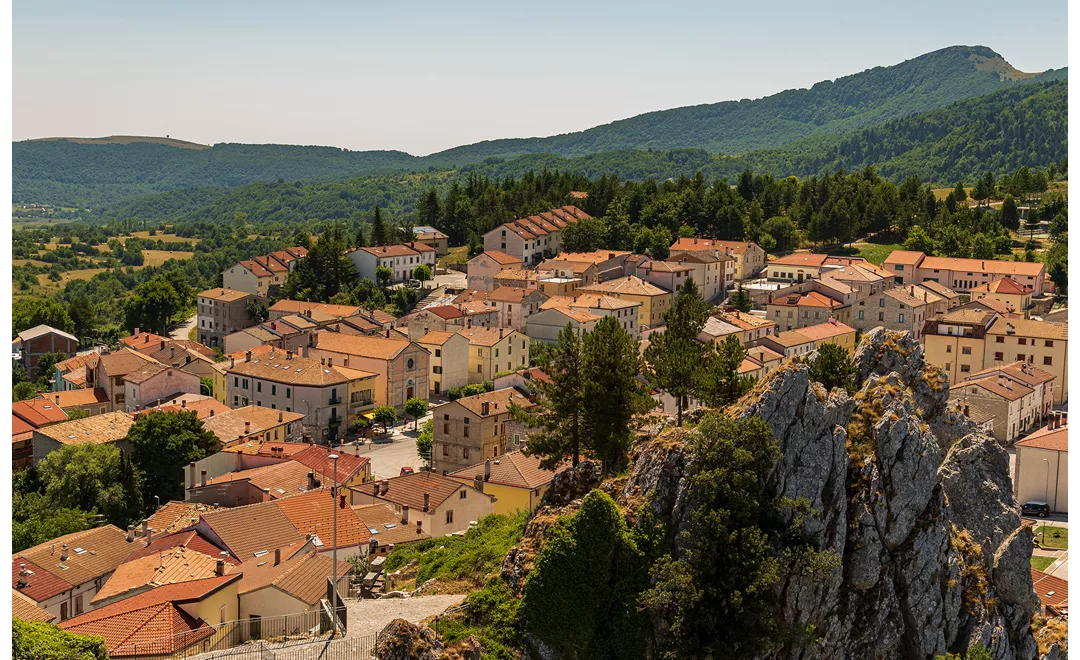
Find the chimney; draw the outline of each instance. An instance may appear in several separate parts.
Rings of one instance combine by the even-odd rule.
[[[409,508],[408,505],[402,505],[401,518],[401,524],[405,525],[409,524],[409,520],[408,516],[409,512]]]
[[[135,327],[133,336],[137,338],[140,334],[140,329],[139,327]]]
[[[223,559],[217,559],[215,566],[215,576],[223,576],[225,571],[225,563]]]
[[[276,566],[280,564],[281,558],[281,552],[280,548],[276,548],[274,554],[274,564],[272,565]]]
[[[194,487],[196,478],[196,466],[195,462],[189,462],[189,477],[190,487]]]
[[[378,496],[380,492],[380,485],[378,482],[374,482],[373,485],[373,494],[374,496]]]
[[[485,459],[484,474],[483,480],[486,482],[490,480],[491,472],[491,463],[490,459],[486,460]]]
[[[385,495],[388,491],[389,484],[387,479],[383,479],[380,483],[380,494]]]
[[[333,366],[332,362],[333,358],[332,357],[328,357],[330,358],[327,358],[327,365],[328,367],[332,367]]]
[[[214,416],[215,412],[211,407],[210,413],[209,411],[209,416],[212,417]]]
[[[422,520],[417,518],[416,523],[416,533],[421,535],[422,531]]]
[[[480,475],[475,475],[474,480],[474,488],[480,492],[484,492],[484,477]]]
[[[423,509],[425,513],[430,511],[430,494],[425,492],[423,495],[423,500],[424,502]],[[66,549],[66,544],[65,547]]]
[[[127,532],[126,541],[130,543],[134,540],[134,525],[127,525]],[[62,561],[64,560],[62,557]],[[66,548],[66,543],[65,546]]]
[[[164,350],[164,349],[166,346],[166,342],[163,338],[160,342],[160,350]]]
[[[385,331],[385,338],[390,338],[390,330],[388,327]]]
[[[485,416],[489,414],[489,403],[485,401],[486,402],[482,402],[482,415],[486,415]]]
[[[250,362],[252,358],[252,353],[251,351],[247,351],[245,357],[245,362]]]
[[[182,399],[181,403],[181,407],[185,409],[186,409],[186,399]]]
[[[279,409],[278,418],[278,422],[281,423],[283,422],[283,411],[280,411]]]
[[[27,578],[29,574],[27,570],[25,564],[20,564],[20,570],[18,576],[17,588],[22,588],[26,587],[28,583]]]
[[[1004,387],[1004,378],[1003,374],[998,373],[998,385],[1002,387]]]
[[[142,523],[142,534],[143,538],[147,540],[147,543],[149,543],[150,538],[150,529],[148,519],[144,519]]]
[[[61,548],[61,552],[60,561],[63,562],[67,562],[69,557],[68,552],[68,543],[63,543]],[[129,526],[129,529],[133,529],[133,527]]]
[[[970,414],[969,405],[965,404],[963,410],[964,415],[966,416],[970,416]]]
[[[316,480],[314,471],[311,471],[308,473],[307,490],[313,490],[316,488],[315,484]]]
[[[201,473],[201,486],[205,487],[207,484],[207,470],[202,468]]]
[[[230,358],[230,367],[235,367],[235,357],[231,357],[233,358]]]

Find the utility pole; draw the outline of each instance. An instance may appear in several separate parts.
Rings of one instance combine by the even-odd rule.
[[[332,461],[334,466],[333,477],[332,497],[333,517],[333,544],[332,555],[333,595],[334,625],[336,630],[339,612],[338,607],[337,562],[337,509],[338,505],[337,500],[337,463],[339,456],[336,454],[330,454],[328,458]]]

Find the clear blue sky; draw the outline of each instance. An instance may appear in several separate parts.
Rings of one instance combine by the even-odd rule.
[[[765,95],[905,60],[942,47],[961,44],[990,46],[1021,71],[1036,71],[1067,66],[1067,8],[1065,0],[1040,3],[1037,20],[1015,20],[1017,2],[823,2],[775,0],[771,2],[529,2],[258,2],[183,0],[94,1],[17,0],[13,10],[13,139],[50,136],[163,135],[204,143],[229,142],[333,145],[353,149],[398,149],[419,155],[485,139],[549,135],[578,130],[653,110]]]

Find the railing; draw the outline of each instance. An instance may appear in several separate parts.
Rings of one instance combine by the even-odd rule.
[[[339,405],[344,402],[342,398],[338,396],[332,396],[329,400],[328,405]]]
[[[190,658],[202,654],[230,649],[252,641],[260,640],[260,647],[271,649],[312,642],[322,637],[321,610],[271,617],[256,617],[228,622],[215,626],[205,625],[199,629],[140,643],[122,645],[110,651],[110,658]]]
[[[283,649],[269,647],[263,641],[224,651],[220,651],[194,657],[190,660],[365,660],[371,657],[378,640],[378,633],[373,633],[363,636],[319,641]]]

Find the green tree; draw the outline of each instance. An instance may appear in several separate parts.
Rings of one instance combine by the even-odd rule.
[[[87,418],[91,415],[84,409],[77,408],[73,408],[67,413],[69,421]]]
[[[952,194],[957,204],[963,204],[967,200],[968,196],[967,191],[963,183],[958,181],[954,187]]]
[[[13,337],[21,331],[41,325],[46,325],[65,332],[71,333],[75,332],[75,325],[65,306],[51,299],[43,298],[24,297],[16,300],[12,306]]]
[[[529,435],[527,454],[542,456],[541,466],[545,469],[554,469],[569,456],[574,467],[578,464],[578,458],[583,449],[583,426],[582,421],[585,403],[584,360],[582,341],[569,322],[559,333],[557,341],[550,351],[550,363],[545,368],[551,378],[551,382],[540,385],[544,395],[535,405],[527,408],[511,404],[511,414],[515,420],[537,431]]]
[[[632,418],[647,411],[655,404],[637,377],[640,367],[638,343],[630,337],[616,317],[605,316],[584,336],[582,344],[582,426],[587,442],[600,458],[605,473],[617,472],[623,466],[633,438]]]
[[[214,379],[211,377],[200,377],[200,394],[207,396],[214,396]]]
[[[640,602],[655,622],[663,622],[665,634],[659,641],[663,658],[750,657],[763,650],[778,631],[777,593],[775,589],[781,564],[770,546],[775,537],[770,532],[779,516],[779,504],[765,489],[765,480],[780,454],[769,427],[760,417],[735,420],[716,413],[704,417],[691,437],[693,461],[687,481],[686,509],[689,513],[685,529],[679,533],[680,549],[655,561],[651,571],[654,584],[642,594]]]
[[[408,416],[414,417],[414,430],[417,430],[418,418],[427,414],[428,410],[428,405],[426,401],[420,398],[414,397],[407,400],[404,406],[404,413]]]
[[[199,460],[219,450],[221,444],[216,435],[203,427],[195,412],[173,412],[151,411],[140,415],[125,436],[132,447],[132,462],[144,474],[143,493],[144,504],[150,505],[156,494],[163,501],[184,499],[184,469],[191,462]]]
[[[375,274],[378,286],[385,289],[391,282],[393,275],[392,271],[389,266],[381,265],[376,268]]]
[[[79,635],[66,632],[54,624],[35,621],[24,621],[12,618],[12,658],[23,660],[109,660],[105,639],[99,636]]]
[[[609,494],[595,490],[586,495],[578,512],[562,519],[546,531],[543,546],[537,555],[522,597],[521,614],[528,630],[566,658],[611,659],[645,657],[645,631],[649,626],[634,600],[648,581],[647,562],[621,512]]]
[[[763,231],[772,237],[775,241],[775,249],[782,251],[788,251],[797,247],[797,228],[794,222],[790,218],[782,216],[774,216],[765,221],[763,227]]]
[[[143,508],[141,476],[132,466],[129,458],[112,444],[63,445],[59,450],[49,453],[37,466],[46,497],[55,507],[95,511],[105,516],[106,520],[122,529],[142,518]]]
[[[697,339],[708,318],[708,307],[700,298],[696,285],[692,279],[688,279],[679,289],[672,306],[664,314],[666,326],[663,332],[650,335],[650,343],[643,355],[647,368],[647,375],[651,385],[668,393],[675,400],[677,424],[681,426],[683,413],[689,397],[697,392],[699,373],[705,348]]]
[[[412,273],[412,277],[422,283],[432,279],[432,274],[430,266],[426,264],[420,264],[413,269]]]
[[[51,389],[50,380],[56,378],[55,365],[60,362],[69,359],[69,355],[59,352],[46,352],[38,357],[37,365],[39,370],[38,387],[43,390],[47,391]]]
[[[902,249],[912,251],[922,252],[928,255],[934,255],[933,241],[927,232],[921,227],[917,225],[911,228],[905,241],[902,246]]]
[[[252,324],[259,324],[265,322],[269,317],[269,310],[266,305],[253,298],[248,301],[245,309],[247,314],[250,319]]]
[[[828,390],[839,387],[845,390],[850,394],[854,394],[856,387],[855,378],[856,368],[852,357],[846,349],[836,344],[825,344],[818,347],[816,354],[808,363],[808,377],[812,380],[820,383]]]
[[[126,329],[131,332],[137,327],[161,334],[165,334],[169,324],[176,314],[185,308],[187,301],[183,299],[166,277],[158,275],[138,286],[124,304]]]
[[[26,381],[15,384],[13,388],[12,399],[13,402],[31,399],[37,396],[39,390],[37,384],[27,381]]]
[[[1013,231],[1018,231],[1020,227],[1020,217],[1018,208],[1014,197],[1010,194],[1006,194],[1003,201],[1000,216],[1000,221],[1003,226]]]
[[[724,340],[705,353],[699,396],[702,400],[713,406],[724,406],[732,404],[749,391],[753,384],[753,378],[741,375],[739,369],[748,352],[743,346],[737,335],[728,335]]]
[[[380,206],[376,204],[373,214],[371,225],[371,242],[373,246],[382,246],[387,244],[388,240],[388,228],[383,218]]]
[[[975,235],[972,246],[971,257],[975,259],[994,259],[996,255],[995,244],[993,240],[985,234],[980,232]]]
[[[732,306],[740,312],[749,313],[752,309],[753,303],[750,295],[743,287],[741,281],[738,288],[734,294],[732,294],[731,301]]]
[[[383,405],[375,408],[373,412],[374,421],[383,424],[385,432],[389,432],[390,427],[397,421],[398,417],[396,409],[390,405]]]
[[[433,442],[433,420],[428,420],[417,438],[416,442],[417,456],[430,468],[432,458]]]

